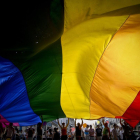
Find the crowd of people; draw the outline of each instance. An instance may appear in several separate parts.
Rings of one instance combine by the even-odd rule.
[[[131,127],[124,121],[124,123],[121,122],[121,119],[120,121],[120,125],[115,124],[110,128],[108,127],[108,123],[103,120],[105,119],[102,119],[102,122],[103,126],[99,125],[95,126],[94,124],[92,125],[87,125],[85,129],[83,127],[83,119],[81,124],[79,123],[76,124],[76,118],[75,121],[75,132],[71,132],[71,128],[68,134],[67,133],[67,129],[68,123],[65,127],[65,123],[62,123],[61,130],[62,134],[61,139],[63,140],[67,140],[68,137],[68,140],[74,140],[72,139],[81,140],[140,140],[140,131],[139,133],[139,137],[136,138],[136,137],[133,131],[133,128]],[[59,122],[58,120],[58,123],[60,126]]]
[[[114,124],[113,127],[108,127],[108,123],[105,122],[103,118],[102,120],[102,124],[104,125],[99,125],[95,126],[94,124],[92,125],[87,125],[86,128],[83,128],[83,119],[81,124],[79,123],[76,124],[76,120],[77,121],[75,118],[75,131],[72,131],[72,129],[68,130],[67,128],[69,124],[69,120],[68,118],[68,122],[65,126],[65,122],[64,124],[63,122],[61,126],[58,118],[58,124],[61,130],[60,132],[58,128],[51,129],[53,128],[49,128],[45,131],[44,132],[42,128],[43,122],[43,117],[42,119],[42,123],[39,123],[37,128],[37,132],[36,133],[35,129],[31,126],[23,132],[22,130],[20,131],[16,128],[14,128],[12,123],[11,123],[8,125],[5,124],[5,129],[2,125],[2,123],[0,123],[0,140],[61,140],[59,139],[64,140],[140,140],[140,131],[139,133],[139,137],[137,138],[136,138],[134,133],[133,132],[133,128],[129,126],[126,122],[122,123],[120,119],[120,125]]]
[[[60,140],[60,133],[58,132],[58,128],[54,128],[52,131],[52,128],[49,128],[46,132],[41,128],[41,124],[38,124],[37,131],[35,131],[35,129],[31,126],[24,131],[16,129],[18,128],[16,127],[14,128],[12,123],[11,123],[7,126],[4,128],[2,125],[2,123],[0,123],[0,140],[47,140],[45,139],[50,140]]]
[[[123,124],[120,119],[120,125],[115,124],[110,128],[108,127],[108,123],[103,121],[105,120],[103,118],[102,121],[103,126],[99,125],[101,126],[97,125],[96,128],[93,124],[94,128],[92,128],[92,125],[87,125],[85,129],[81,129],[82,124],[83,126],[83,120],[81,125],[78,123],[76,127],[76,139],[79,140],[140,140],[140,130],[139,133],[139,137],[136,137],[133,131],[133,128],[131,127],[124,121],[124,124]],[[75,123],[76,125],[76,120]],[[80,134],[81,132],[81,136]]]

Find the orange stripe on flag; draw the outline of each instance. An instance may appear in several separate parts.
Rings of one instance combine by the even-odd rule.
[[[139,98],[139,94],[137,97],[137,95],[140,90],[140,56],[139,58],[140,50],[140,14],[136,14],[138,15],[131,15],[125,23],[116,34],[108,46],[101,59],[97,68],[93,81],[90,94],[91,100],[90,110],[91,116],[92,118],[94,115],[96,110],[98,110],[98,114],[102,117],[102,116],[109,117],[122,116],[124,115],[129,118],[131,115],[131,119],[139,118],[140,111],[134,110],[132,109],[138,108],[140,109],[138,105]],[[132,103],[136,97],[137,100],[134,102],[134,106]],[[135,104],[137,104],[137,107],[135,107]],[[132,106],[129,108],[130,104]],[[132,114],[134,113],[135,115]],[[136,115],[137,117],[134,116]]]

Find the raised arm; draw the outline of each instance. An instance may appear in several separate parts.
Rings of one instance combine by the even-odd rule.
[[[120,121],[121,126],[123,126],[122,121],[121,123],[121,118]]]
[[[93,122],[93,127],[95,131],[95,124]]]
[[[43,118],[41,114],[42,125],[43,127]]]
[[[68,122],[66,126],[66,129],[68,127],[69,123],[69,119],[68,117]]]
[[[83,125],[83,118],[82,120],[81,118],[82,122],[80,126],[82,127]]]
[[[75,120],[75,129],[76,127],[76,118]]]
[[[105,127],[104,119],[103,117],[102,122]]]
[[[58,124],[62,130],[62,127],[59,122],[59,118],[58,120],[57,118]]]

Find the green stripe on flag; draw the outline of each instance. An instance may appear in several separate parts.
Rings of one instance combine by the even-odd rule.
[[[26,85],[28,94],[30,101],[31,106],[35,113],[39,115],[47,115],[43,117],[46,121],[49,121],[58,118],[65,117],[60,105],[61,82],[62,74],[62,55],[61,44],[60,39],[33,57],[25,63],[22,64],[20,68],[21,71],[25,80]]]

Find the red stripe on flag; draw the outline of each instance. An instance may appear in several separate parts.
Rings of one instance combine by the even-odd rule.
[[[127,123],[133,127],[135,127],[140,120],[140,91],[139,91],[136,97],[132,103],[128,108],[123,115],[124,116],[116,116],[116,118],[123,118]]]
[[[140,90],[136,97],[132,103],[123,115],[123,117],[128,118],[135,119],[136,120],[140,120]]]

